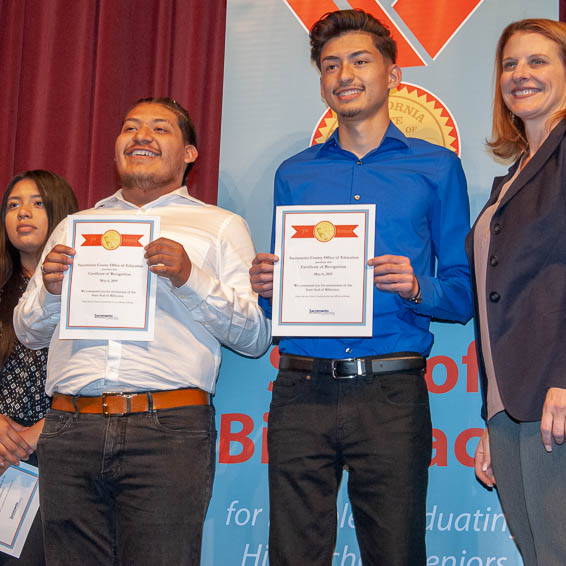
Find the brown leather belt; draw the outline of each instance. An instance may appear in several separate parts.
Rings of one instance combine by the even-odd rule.
[[[426,367],[426,359],[417,353],[402,353],[389,356],[382,356],[362,358],[337,359],[315,358],[282,354],[279,363],[279,370],[291,370],[312,372],[316,373],[329,374],[335,379],[347,379],[382,374],[421,370]]]
[[[132,393],[108,393],[95,397],[82,397],[55,393],[51,404],[52,409],[68,412],[111,415],[119,415],[186,406],[210,404],[210,394],[200,389],[193,388],[185,389]]]

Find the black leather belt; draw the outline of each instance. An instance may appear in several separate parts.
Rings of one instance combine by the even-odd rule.
[[[366,376],[420,370],[426,367],[426,359],[418,354],[410,354],[387,357],[376,357],[341,359],[315,358],[282,354],[279,363],[279,370],[291,370],[330,374],[335,379],[347,379]]]

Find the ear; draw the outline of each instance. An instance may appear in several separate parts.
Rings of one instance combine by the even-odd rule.
[[[198,151],[197,148],[193,145],[184,145],[185,156],[184,157],[184,162],[188,164],[193,162],[197,159],[198,155]]]
[[[393,89],[398,87],[401,82],[402,78],[402,71],[400,67],[396,64],[392,64],[389,70],[389,74],[388,89]]]

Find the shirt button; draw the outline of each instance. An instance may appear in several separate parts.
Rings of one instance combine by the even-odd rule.
[[[355,196],[354,194],[354,199],[357,200],[361,199],[360,198],[360,195],[356,194]]]
[[[491,302],[495,303],[499,302],[500,298],[501,298],[499,293],[497,292],[491,292],[489,296],[489,298]]]
[[[362,161],[360,160],[359,160],[355,163],[358,165],[362,165]]]
[[[495,225],[494,223],[493,230],[494,234],[498,234],[501,232],[502,228],[501,224],[497,223]]]
[[[492,267],[494,267],[498,265],[498,258],[494,255],[490,258],[489,262]]]
[[[350,349],[349,347],[345,349],[345,352],[348,354],[352,353],[351,352],[351,347]]]

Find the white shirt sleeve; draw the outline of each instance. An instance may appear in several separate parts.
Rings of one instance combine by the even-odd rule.
[[[267,349],[271,340],[271,321],[266,318],[257,301],[257,295],[252,291],[249,278],[249,268],[256,252],[247,225],[241,217],[234,215],[224,224],[217,241],[217,278],[193,263],[190,276],[187,282],[179,288],[172,288],[175,294],[191,312],[192,317],[199,322],[223,344],[242,354],[256,357],[262,355]]]
[[[52,336],[60,320],[60,307],[61,301],[60,296],[49,294],[43,284],[42,273],[40,268],[46,256],[57,243],[64,243],[67,223],[64,219],[55,229],[45,245],[41,258],[25,292],[20,299],[14,311],[13,321],[15,333],[22,344],[31,349],[39,349],[49,346]]]

